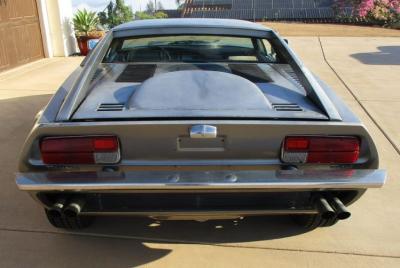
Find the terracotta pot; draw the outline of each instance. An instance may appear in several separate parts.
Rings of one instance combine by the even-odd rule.
[[[93,36],[94,37],[88,36],[78,36],[76,37],[78,44],[78,46],[80,50],[81,55],[86,56],[88,54],[89,50],[88,45],[88,41],[92,39],[99,39],[99,37]]]

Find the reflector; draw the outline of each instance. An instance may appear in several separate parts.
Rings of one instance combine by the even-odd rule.
[[[359,150],[359,142],[357,138],[351,137],[323,137],[319,138],[315,137],[310,139],[310,144],[309,151],[323,151],[342,152]]]
[[[353,163],[357,161],[358,159],[359,154],[358,150],[353,152],[312,152],[308,153],[307,159],[307,163],[336,163],[340,164],[345,163]]]
[[[48,138],[44,138],[41,143],[41,148],[40,148],[42,153],[57,153],[62,152],[66,153],[71,152],[93,152],[93,143],[91,138],[73,137],[64,138],[60,137],[52,137]]]

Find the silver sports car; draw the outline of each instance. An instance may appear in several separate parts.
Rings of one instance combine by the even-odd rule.
[[[378,154],[373,141],[366,128],[330,88],[311,73],[301,62],[286,42],[273,31],[258,24],[243,21],[203,19],[138,20],[112,29],[62,85],[46,107],[39,113],[22,151],[16,181],[19,189],[27,192],[44,207],[48,219],[54,227],[75,229],[88,226],[95,216],[108,215],[144,216],[161,219],[201,219],[232,218],[261,215],[292,215],[297,222],[309,228],[332,225],[350,216],[347,206],[354,202],[369,188],[381,187],[385,183],[386,171],[378,169]]]

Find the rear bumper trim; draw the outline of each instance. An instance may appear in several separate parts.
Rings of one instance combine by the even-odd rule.
[[[310,215],[319,213],[317,209],[257,209],[249,210],[211,210],[203,211],[195,210],[173,211],[84,211],[80,214],[91,216],[103,215],[116,216],[146,216],[169,219],[194,219],[203,217],[207,219],[213,219],[211,218],[219,219],[228,217],[233,218],[249,216],[278,215],[303,215],[307,214]]]
[[[189,171],[177,172],[171,171],[167,172],[163,171],[95,172],[57,172],[17,173],[16,184],[20,190],[33,192],[48,191],[71,191],[82,192],[117,191],[150,190],[264,190],[306,190],[343,189],[355,189],[378,188],[383,186],[386,180],[386,170],[367,170],[326,170],[252,171]]]

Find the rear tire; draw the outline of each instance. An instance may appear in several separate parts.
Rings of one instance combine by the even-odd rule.
[[[339,220],[335,217],[327,219],[323,218],[320,214],[314,214],[312,215],[297,215],[293,216],[293,220],[300,226],[308,229],[311,230],[315,229],[319,227],[329,227],[335,225],[338,221]]]
[[[63,214],[59,215],[58,213],[52,213],[47,209],[45,209],[45,213],[49,222],[55,227],[64,229],[75,230],[83,229],[90,226],[95,218],[88,216],[82,216],[78,215],[74,217],[67,217],[67,216]]]

